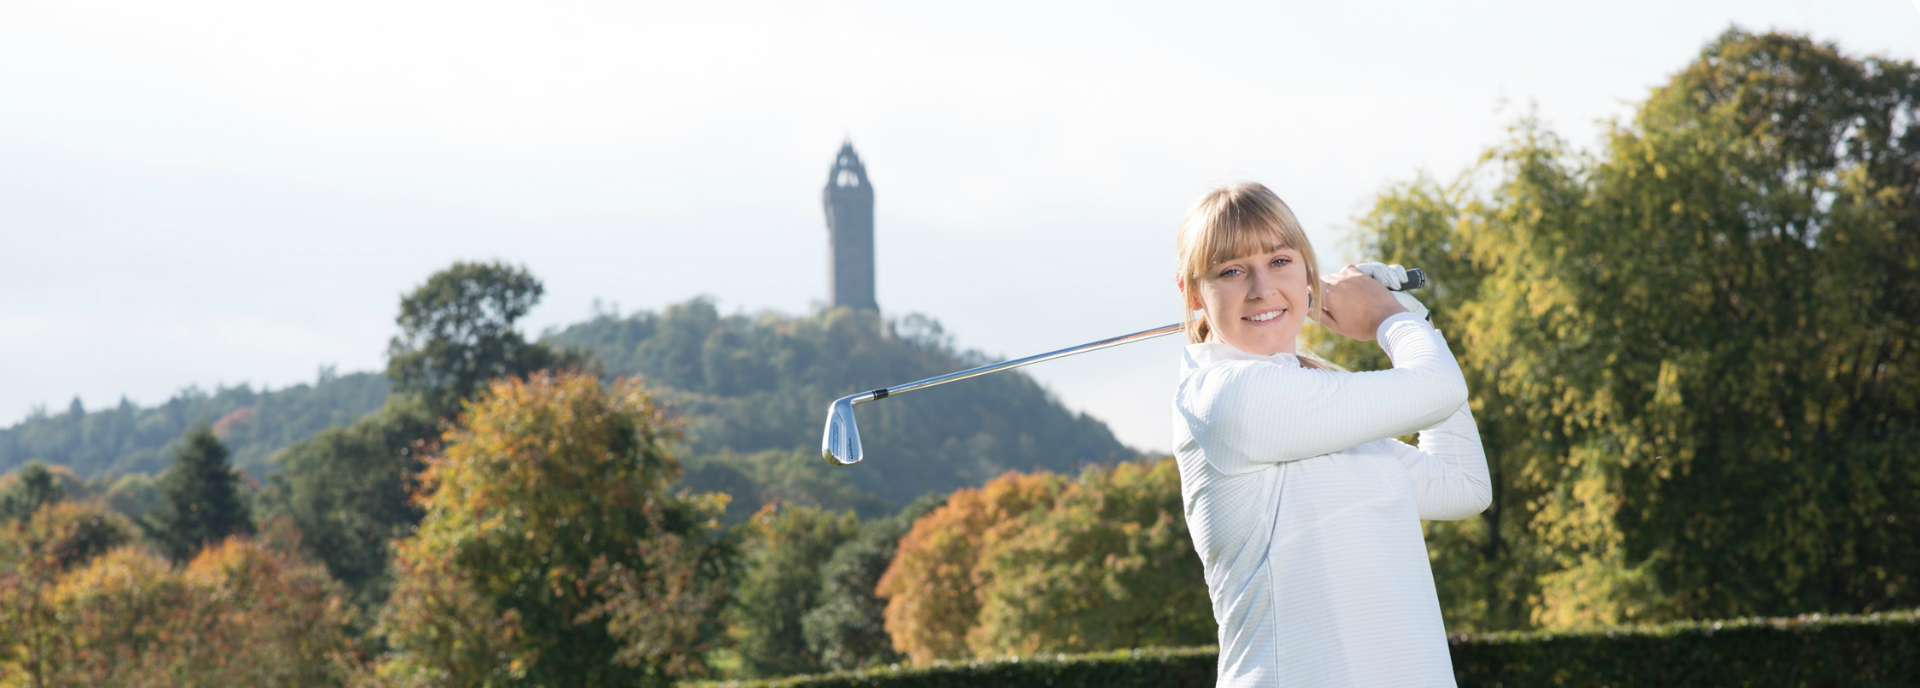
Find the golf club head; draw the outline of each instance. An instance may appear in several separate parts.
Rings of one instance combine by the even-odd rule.
[[[825,426],[822,447],[822,455],[829,463],[842,466],[850,465],[860,462],[863,458],[863,452],[853,409],[852,401],[857,395],[839,398],[831,404]]]

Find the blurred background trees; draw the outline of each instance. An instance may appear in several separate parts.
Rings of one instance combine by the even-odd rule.
[[[254,524],[239,484],[240,478],[229,468],[227,449],[206,425],[191,429],[175,453],[175,463],[159,480],[160,504],[140,523],[149,537],[174,561],[184,561],[203,546],[221,541],[232,535],[251,535]]]
[[[530,377],[498,380],[481,400],[472,404],[423,477],[425,516],[417,535],[402,542],[395,555],[398,577],[378,630],[395,651],[380,662],[381,676],[419,685],[475,685],[510,681],[541,685],[667,685],[672,678],[700,669],[701,650],[720,633],[714,618],[727,589],[725,571],[733,546],[714,520],[724,498],[669,493],[679,465],[665,449],[674,429],[669,418],[637,384],[625,381],[606,388],[590,375],[538,373]]]
[[[1731,31],[1709,45],[1591,154],[1580,154],[1529,120],[1477,167],[1447,185],[1423,178],[1384,193],[1358,226],[1361,253],[1428,269],[1439,285],[1429,298],[1467,372],[1500,492],[1483,518],[1427,528],[1451,628],[1583,627],[1634,621],[1889,609],[1920,603],[1920,524],[1917,410],[1920,394],[1912,343],[1920,332],[1920,132],[1911,127],[1920,99],[1920,72],[1906,62],[1852,58],[1802,37]],[[1326,345],[1337,359],[1381,364],[1367,346]]]

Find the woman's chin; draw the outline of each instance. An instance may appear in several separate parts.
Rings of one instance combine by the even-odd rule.
[[[1295,336],[1282,336],[1297,334],[1297,326],[1291,334],[1278,328],[1264,327],[1262,328],[1243,328],[1224,339],[1227,343],[1244,352],[1259,355],[1272,355],[1282,353],[1294,353]]]

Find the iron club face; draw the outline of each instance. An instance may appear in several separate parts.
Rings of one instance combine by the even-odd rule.
[[[835,400],[830,406],[823,437],[822,456],[831,464],[843,466],[859,463],[864,457],[853,408],[853,400],[861,395],[853,395]]]

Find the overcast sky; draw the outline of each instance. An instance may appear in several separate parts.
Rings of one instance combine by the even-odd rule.
[[[630,312],[712,295],[726,312],[804,313],[826,298],[826,235],[819,194],[841,138],[851,136],[877,191],[878,302],[890,316],[921,312],[941,320],[961,346],[1013,357],[1176,321],[1172,236],[1182,212],[1206,188],[1235,179],[1266,182],[1291,203],[1329,265],[1348,261],[1340,240],[1374,193],[1423,171],[1451,177],[1532,104],[1557,132],[1584,146],[1727,27],[1799,30],[1858,54],[1920,59],[1920,11],[1907,0],[1792,2],[1117,3],[769,3],[13,2],[0,3],[0,427],[40,405],[158,403],[187,385],[283,386],[313,379],[318,366],[380,370],[399,295],[454,260],[502,259],[528,266],[548,287],[528,331],[585,320],[596,298]],[[1028,369],[1070,406],[1103,418],[1132,447],[1165,451],[1179,343],[1166,339]]]

